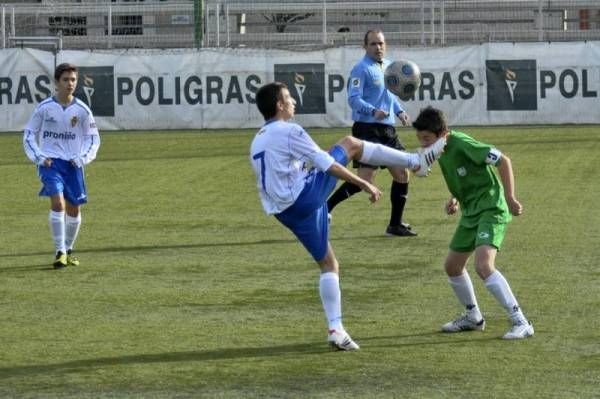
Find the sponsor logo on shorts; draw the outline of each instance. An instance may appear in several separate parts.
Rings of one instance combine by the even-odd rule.
[[[465,167],[459,167],[457,170],[457,174],[462,177],[466,176],[467,175],[467,171]]]
[[[488,239],[490,236],[491,235],[487,232],[481,232],[478,234],[479,238],[484,239]]]

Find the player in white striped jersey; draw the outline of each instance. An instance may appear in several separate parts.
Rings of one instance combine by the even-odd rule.
[[[54,74],[56,89],[56,94],[40,103],[34,111],[24,130],[23,143],[26,156],[38,166],[38,173],[43,187],[38,195],[50,197],[51,207],[49,215],[49,222],[56,252],[54,263],[54,268],[61,268],[70,265],[78,265],[79,261],[73,256],[73,246],[81,225],[81,217],[80,206],[88,201],[85,184],[83,167],[95,159],[100,143],[99,133],[92,113],[88,106],[73,95],[77,85],[78,69],[74,64],[63,63],[57,66]]]
[[[413,170],[419,176],[425,176],[432,163],[441,155],[445,142],[443,138],[418,154],[412,154],[381,145],[360,140],[351,136],[344,137],[327,152],[322,150],[300,125],[288,122],[295,114],[295,102],[284,83],[274,82],[261,87],[256,93],[256,103],[266,122],[256,135],[250,147],[250,158],[256,177],[258,191],[265,213],[274,215],[285,226],[291,230],[310,253],[321,269],[319,288],[321,299],[328,322],[328,342],[332,347],[342,350],[356,350],[360,347],[352,340],[342,324],[341,297],[338,262],[329,243],[329,232],[327,198],[335,187],[338,178],[356,185],[370,196],[371,203],[377,201],[382,194],[374,185],[356,175],[345,167],[349,160],[354,159],[373,165],[399,166]]]

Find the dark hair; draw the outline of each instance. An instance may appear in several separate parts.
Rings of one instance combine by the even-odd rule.
[[[442,134],[448,130],[446,118],[444,114],[441,110],[428,106],[420,111],[418,116],[412,125],[417,131],[428,131],[434,133],[438,137]]]
[[[55,81],[59,81],[63,73],[68,72],[74,72],[78,75],[78,69],[74,64],[66,63],[62,63],[57,66],[55,70],[54,75]]]
[[[380,29],[370,29],[365,33],[363,41],[365,46],[369,45],[368,44],[368,36],[370,33],[379,34],[379,33],[383,34],[383,31]]]
[[[256,94],[256,105],[266,121],[276,116],[277,112],[277,102],[282,99],[281,93],[283,89],[287,89],[287,85],[281,82],[273,82],[260,87]]]

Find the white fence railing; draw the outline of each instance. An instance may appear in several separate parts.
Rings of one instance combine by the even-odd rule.
[[[210,0],[145,2],[143,6],[127,3],[84,0],[81,2],[62,3],[46,1],[34,4],[21,3],[0,5],[0,31],[2,48],[28,46],[44,48],[44,40],[24,42],[26,37],[60,37],[63,49],[163,48],[240,47],[280,47],[297,49],[361,44],[365,30],[375,28],[384,29],[389,44],[407,46],[441,46],[490,42],[559,41],[600,40],[600,0],[543,0],[503,1],[481,0],[345,1],[332,0],[287,2],[263,0],[259,2],[236,0]]]

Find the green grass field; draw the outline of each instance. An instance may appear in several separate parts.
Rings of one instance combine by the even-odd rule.
[[[432,398],[600,398],[600,210],[600,128],[596,126],[465,128],[465,132],[497,146],[514,160],[517,194],[526,212],[511,223],[498,264],[534,325],[537,335],[522,342],[508,342],[499,339],[510,328],[506,316],[471,269],[478,298],[488,322],[486,331],[450,335],[439,333],[439,327],[461,311],[441,267],[457,218],[444,215],[442,208],[448,195],[437,164],[429,178],[412,180],[405,218],[420,234],[415,238],[388,238],[383,236],[389,213],[389,174],[380,173],[376,184],[386,192],[383,200],[371,206],[365,195],[357,195],[335,209],[331,240],[340,262],[345,326],[362,348],[356,353],[330,352],[326,344],[326,325],[318,294],[318,268],[285,228],[262,213],[247,155],[253,132],[135,132],[105,133],[97,160],[86,169],[90,203],[83,208],[83,224],[76,247],[82,266],[52,271],[53,248],[47,222],[49,200],[37,197],[39,186],[36,172],[23,153],[20,134],[0,134],[0,280],[0,398]],[[313,137],[324,146],[332,144],[348,130],[312,130]],[[412,131],[402,130],[401,134],[410,149],[417,146]]]

